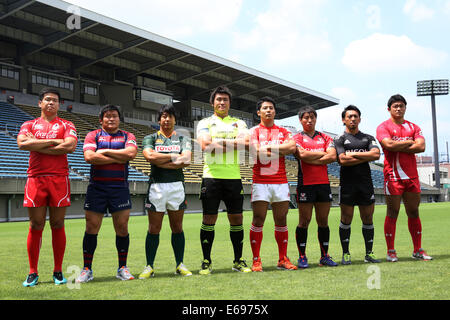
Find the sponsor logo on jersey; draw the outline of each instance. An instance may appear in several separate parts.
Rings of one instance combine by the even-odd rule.
[[[155,146],[155,151],[158,152],[180,152],[181,148],[179,145],[172,145],[170,146]]]

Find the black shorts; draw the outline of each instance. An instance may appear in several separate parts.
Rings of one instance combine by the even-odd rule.
[[[241,179],[225,179],[203,178],[201,186],[200,199],[202,202],[203,214],[210,215],[218,214],[220,203],[220,201],[224,201],[228,214],[241,214],[243,211],[243,201],[244,199],[242,183]]]
[[[360,183],[356,184],[352,184],[344,185],[340,186],[339,191],[339,199],[340,204],[343,204],[351,206],[360,205],[370,205],[375,202],[374,189],[372,183]]]
[[[106,186],[93,184],[89,184],[87,189],[84,206],[84,210],[105,214],[109,211],[111,214],[115,212],[124,210],[129,209],[132,207],[129,189],[128,187],[121,187],[119,188]]]
[[[325,202],[329,202],[333,201],[330,184],[318,184],[314,185],[309,185],[297,186],[297,203],[306,203]]]

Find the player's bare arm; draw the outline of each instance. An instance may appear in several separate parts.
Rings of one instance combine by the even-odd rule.
[[[106,164],[121,163],[116,160],[110,157],[108,157],[100,153],[96,152],[92,150],[88,150],[84,151],[84,157],[86,162],[90,164],[97,165],[104,165]],[[122,162],[126,164],[126,161]]]
[[[364,152],[346,152],[346,156],[354,158],[365,161],[365,162],[378,160],[380,157],[380,152],[378,148],[373,148],[368,151]]]
[[[186,151],[180,154],[174,154],[176,157],[174,161],[165,163],[163,164],[157,165],[158,167],[168,169],[178,169],[186,167],[190,165],[191,157],[191,151]]]
[[[408,148],[414,144],[414,140],[408,140],[396,141],[392,139],[388,138],[384,138],[380,143],[382,147],[389,151],[398,152],[405,152]]]
[[[129,146],[129,147],[122,149],[100,149],[95,152],[100,153],[107,157],[109,157],[120,162],[121,163],[127,162],[132,160],[136,157],[137,153],[137,148],[133,147],[134,146]]]
[[[72,137],[68,137],[63,140],[65,141],[61,143],[51,147],[42,149],[43,150],[37,151],[45,154],[54,155],[60,155],[65,154],[72,153],[75,151],[77,144],[77,140]]]
[[[278,158],[281,156],[283,156],[295,153],[297,149],[296,144],[294,140],[288,140],[279,145],[270,145],[262,146],[258,148],[258,156],[266,157],[273,157]]]
[[[404,152],[409,153],[421,153],[425,151],[425,140],[421,138],[419,138],[413,141],[415,142],[404,151]]]
[[[336,161],[337,160],[336,149],[333,147],[329,147],[331,148],[328,148],[324,155],[322,155],[319,159],[311,160],[307,160],[301,159],[307,163],[311,164],[320,165],[328,164]]]
[[[35,138],[33,134],[29,133],[25,134],[22,134],[18,135],[17,139],[17,143],[20,150],[31,151],[39,151],[43,149],[55,146],[60,144],[64,142],[64,140],[62,139],[39,139]]]

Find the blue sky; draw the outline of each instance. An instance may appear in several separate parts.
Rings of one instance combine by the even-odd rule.
[[[361,131],[374,135],[377,125],[388,118],[386,103],[391,95],[397,93],[403,94],[408,101],[406,119],[420,125],[428,142],[425,155],[433,155],[431,110],[430,97],[416,97],[417,80],[450,79],[450,0],[378,0],[368,1],[346,0],[268,0],[264,1],[248,0],[132,0],[128,1],[82,0],[70,0],[69,2],[104,15],[244,65],[297,84],[340,99],[340,105],[319,111],[317,129],[338,133],[343,131],[340,119],[340,111],[349,104],[357,105],[362,111]],[[436,96],[438,139],[440,153],[446,152],[446,142],[450,140],[450,96]],[[299,127],[298,119],[294,117],[277,122]]]

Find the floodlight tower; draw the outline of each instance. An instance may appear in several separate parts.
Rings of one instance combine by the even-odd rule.
[[[435,95],[448,95],[449,91],[449,79],[443,79],[441,80],[426,80],[417,82],[417,96],[431,96],[432,119],[433,129],[434,156],[435,171],[435,175],[436,187],[440,190],[440,181],[439,162],[439,158],[437,136],[436,114],[435,101]]]

